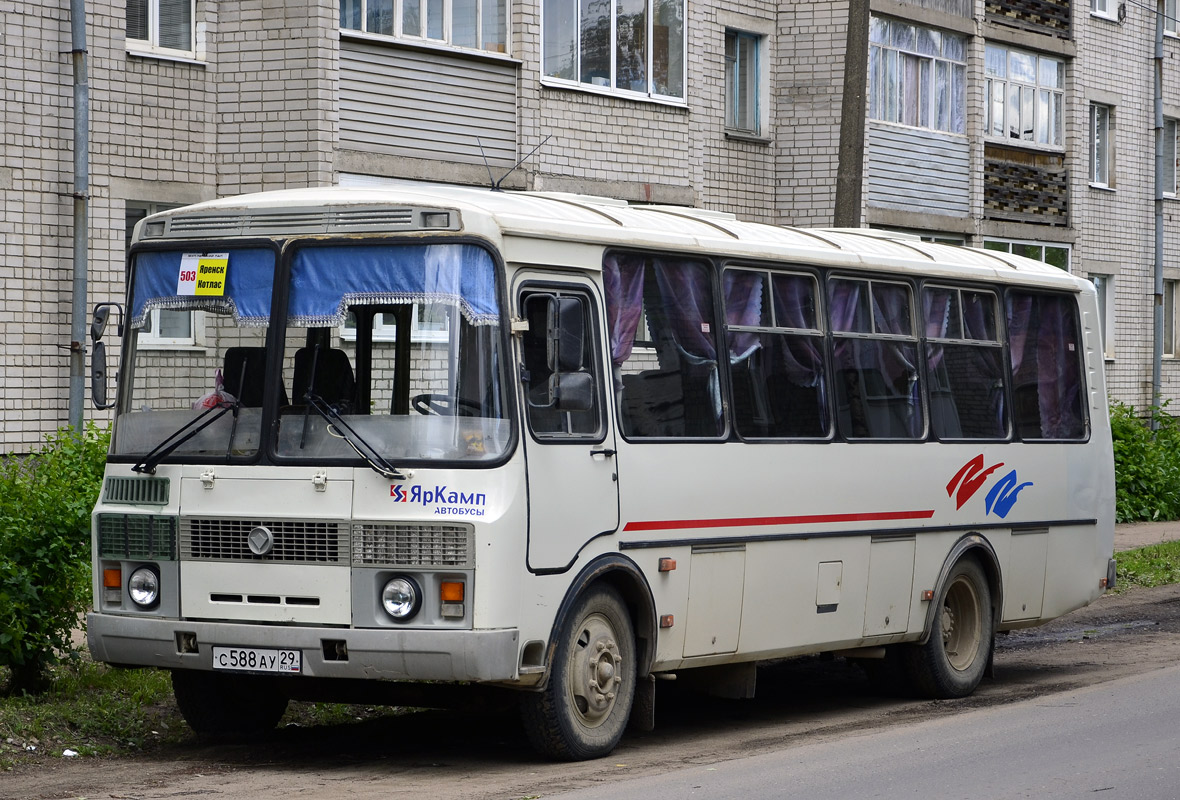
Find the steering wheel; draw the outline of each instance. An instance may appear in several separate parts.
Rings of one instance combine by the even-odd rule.
[[[411,397],[411,404],[415,411],[424,415],[449,416],[481,416],[483,412],[480,404],[474,401],[445,394],[431,393],[425,393]]]

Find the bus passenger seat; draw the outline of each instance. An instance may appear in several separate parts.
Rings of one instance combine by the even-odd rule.
[[[234,346],[227,349],[224,357],[223,382],[224,390],[240,401],[243,407],[257,408],[262,406],[265,381],[265,368],[267,352],[265,347],[256,347]],[[283,388],[279,404],[287,404],[286,394]]]

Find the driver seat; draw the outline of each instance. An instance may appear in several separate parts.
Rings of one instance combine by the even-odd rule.
[[[356,413],[356,388],[353,370],[347,354],[341,349],[320,349],[318,360],[315,364],[315,384],[312,390],[328,404],[336,407],[338,411]],[[296,403],[302,404],[309,387],[315,352],[314,348],[303,347],[297,351],[294,359],[293,398]]]

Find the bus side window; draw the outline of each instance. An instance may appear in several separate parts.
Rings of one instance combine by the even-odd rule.
[[[707,262],[637,253],[609,253],[602,263],[611,346],[614,388],[617,394],[621,429],[627,438],[719,438],[724,432],[718,365],[712,270]],[[645,321],[647,332],[639,328]]]
[[[828,308],[833,337],[832,348],[838,430],[846,439],[915,439],[924,436],[925,429],[920,394],[917,349],[911,291],[908,284],[865,279],[833,278],[828,281]]]
[[[994,292],[938,286],[927,286],[921,293],[926,340],[925,352],[931,428],[935,437],[941,439],[1004,439],[1008,434],[1008,411],[1006,403],[1006,374],[997,323],[997,301]]]
[[[1085,381],[1083,376],[1077,304],[1070,296],[1009,291],[1006,298],[1006,308],[1013,393],[1013,416],[1017,434],[1021,439],[1062,440],[1081,440],[1086,438]]]
[[[540,292],[522,297],[522,311],[530,326],[522,338],[522,380],[524,385],[527,417],[530,428],[538,438],[597,437],[602,432],[601,387],[591,306],[586,295],[564,291],[558,293]]]

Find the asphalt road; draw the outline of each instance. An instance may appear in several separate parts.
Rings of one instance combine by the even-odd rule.
[[[574,800],[616,800],[621,797],[649,800],[682,800],[686,798],[806,798],[810,800],[913,797],[992,800],[999,798],[1076,798],[1098,796],[1107,800],[1179,797],[1180,793],[1180,667],[1170,667],[1106,684],[937,719],[928,719],[814,744],[803,744],[772,753],[689,768],[546,797]]]

